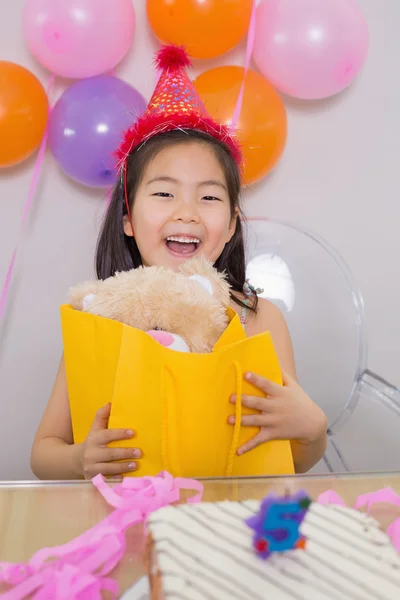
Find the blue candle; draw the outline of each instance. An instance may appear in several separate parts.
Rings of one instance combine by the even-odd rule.
[[[247,525],[254,530],[253,544],[256,551],[261,557],[267,559],[273,552],[284,552],[293,549],[304,549],[306,545],[306,540],[300,531],[300,527],[306,515],[311,503],[310,499],[304,491],[300,491],[292,496],[279,497],[273,494],[269,495],[262,501],[259,513],[246,521]]]

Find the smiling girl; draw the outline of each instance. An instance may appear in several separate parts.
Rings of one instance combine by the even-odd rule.
[[[99,279],[106,279],[119,271],[154,265],[175,268],[188,259],[198,255],[212,262],[217,270],[225,273],[231,288],[231,306],[240,315],[248,337],[267,331],[271,333],[283,373],[283,387],[252,373],[246,374],[246,378],[263,392],[263,397],[243,396],[243,406],[258,410],[258,414],[242,416],[242,426],[259,427],[259,433],[237,451],[242,453],[271,440],[290,439],[296,472],[305,472],[319,461],[325,451],[327,422],[324,414],[302,389],[297,382],[292,345],[285,321],[278,309],[268,301],[259,299],[246,282],[245,257],[240,200],[242,158],[238,144],[232,132],[209,117],[185,71],[188,61],[181,48],[167,47],[160,52],[158,60],[162,75],[145,114],[129,129],[119,152],[121,175],[115,187],[98,242],[96,257],[96,268]],[[107,429],[110,405],[99,410],[85,442],[74,445],[64,360],[62,358],[53,390],[41,422],[32,448],[31,465],[35,474],[41,479],[64,479],[91,478],[97,474],[118,475],[137,470],[141,455],[140,448],[108,448],[110,442],[134,437],[134,423],[127,423],[124,430]],[[228,421],[232,426],[235,422],[232,414]],[[207,445],[207,431],[203,442]]]

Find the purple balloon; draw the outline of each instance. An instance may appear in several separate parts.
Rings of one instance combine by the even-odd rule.
[[[85,185],[93,187],[110,187],[115,182],[117,167],[117,160],[113,153],[117,150],[122,140],[123,132],[130,127],[145,110],[147,102],[137,90],[122,80],[112,76],[99,76],[76,82],[62,95],[53,108],[49,122],[49,146],[58,163],[67,175]]]

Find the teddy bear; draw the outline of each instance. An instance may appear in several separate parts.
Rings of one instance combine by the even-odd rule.
[[[175,270],[159,266],[141,267],[125,272],[120,272],[103,281],[90,281],[72,288],[69,295],[69,301],[72,308],[102,317],[115,320],[146,332],[163,345],[173,350],[185,352],[205,353],[210,352],[228,325],[227,307],[230,299],[230,287],[224,275],[218,272],[211,263],[201,258],[194,258],[182,264]]]

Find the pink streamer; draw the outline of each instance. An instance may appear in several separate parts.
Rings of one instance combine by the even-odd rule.
[[[17,245],[13,252],[11,260],[9,266],[7,270],[6,276],[2,291],[0,297],[0,321],[1,321],[4,313],[8,295],[9,289],[11,283],[13,271],[14,269],[17,251]]]
[[[190,504],[192,504],[201,502],[202,497],[204,489],[204,486],[198,481],[185,478],[176,478],[173,485],[178,489],[191,490],[197,491],[197,494],[186,501]]]
[[[400,496],[396,494],[392,488],[388,487],[378,491],[365,494],[358,497],[355,503],[355,508],[360,508],[366,506],[369,512],[371,508],[374,504],[381,503],[386,503],[395,505],[400,507]]]
[[[109,207],[112,199],[113,187],[112,187],[108,189],[106,195],[106,209],[107,211]],[[111,69],[109,73],[109,76],[115,77],[116,75],[116,69],[115,67]]]
[[[203,484],[194,480],[179,478],[175,479],[166,471],[155,477],[125,478],[121,484],[112,488],[106,482],[103,476],[99,475],[93,479],[93,484],[103,496],[107,503],[116,508],[109,516],[77,538],[61,546],[50,548],[44,548],[35,553],[27,564],[0,563],[0,581],[13,587],[0,595],[2,600],[22,600],[30,596],[35,600],[101,600],[103,591],[108,591],[111,598],[117,598],[119,591],[117,581],[106,576],[113,571],[121,560],[126,550],[125,532],[130,526],[145,521],[151,512],[180,499],[180,490],[192,490],[198,493],[187,502],[200,502],[203,494]]]
[[[253,5],[248,35],[246,52],[246,56],[244,72],[244,77],[231,123],[231,128],[234,129],[236,128],[240,115],[242,107],[244,95],[246,77],[250,66],[251,58],[253,53],[255,41],[256,31],[256,15],[257,9],[256,4],[256,0],[254,0]]]
[[[318,503],[326,505],[329,504],[334,504],[339,505],[345,508],[345,504],[341,497],[333,490],[328,490],[320,495],[318,498]]]
[[[400,518],[397,518],[389,527],[387,531],[387,532],[393,543],[396,549],[400,552]]]
[[[17,243],[16,243],[9,266],[7,270],[5,281],[0,296],[0,321],[2,320],[7,302],[9,290],[12,280],[19,243],[23,234],[23,230],[29,214],[37,190],[39,179],[43,164],[47,145],[48,133],[48,127],[47,127],[39,150],[26,202],[24,208],[20,226],[20,231]],[[52,76],[48,84],[47,95],[49,96],[55,80],[54,76]]]
[[[356,499],[354,507],[356,509],[366,506],[369,513],[373,505],[382,503],[394,505],[400,508],[400,497],[392,488],[388,487],[377,491],[361,495]],[[333,504],[342,506],[346,506],[342,498],[333,490],[328,491],[323,493],[318,497],[317,502],[324,504]],[[394,546],[399,553],[400,551],[400,518],[398,518],[388,527],[387,532]]]

